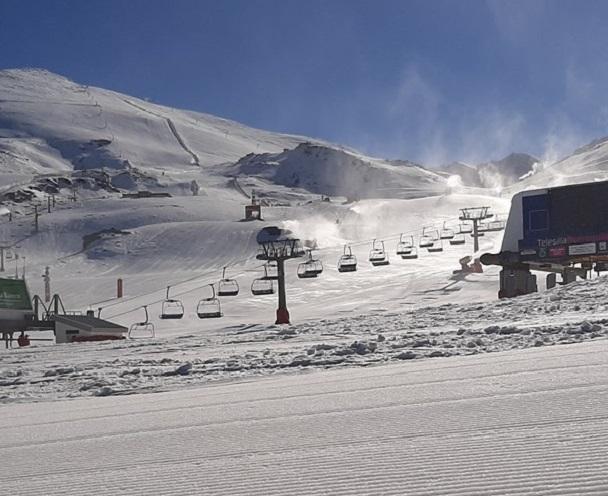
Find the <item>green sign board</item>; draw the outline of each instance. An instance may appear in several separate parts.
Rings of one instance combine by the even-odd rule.
[[[0,279],[0,309],[23,310],[32,310],[32,303],[24,280],[8,279]]]

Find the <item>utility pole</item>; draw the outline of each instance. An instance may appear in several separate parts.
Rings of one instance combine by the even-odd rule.
[[[18,264],[19,254],[17,253],[15,253],[15,279],[18,279]]]
[[[47,213],[51,213],[51,197],[49,196],[47,196]]]
[[[38,233],[39,231],[39,224],[38,220],[40,213],[39,215],[38,209],[38,205],[34,205],[34,218],[35,232]]]
[[[5,270],[5,249],[9,248],[8,247],[2,246],[0,246],[0,272],[4,272]]]
[[[46,266],[45,271],[42,277],[44,281],[45,291],[45,303],[49,302],[51,299],[51,283],[50,270],[49,266]]]

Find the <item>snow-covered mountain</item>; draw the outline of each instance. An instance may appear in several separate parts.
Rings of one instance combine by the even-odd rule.
[[[487,188],[503,188],[516,183],[524,176],[531,173],[540,161],[536,158],[530,155],[523,153],[511,153],[511,154],[499,160],[485,162],[475,165],[471,165],[460,162],[453,162],[440,167],[440,171],[450,175],[459,175],[463,184],[467,186]]]
[[[249,154],[237,162],[230,170],[233,175],[257,176],[291,188],[301,188],[317,194],[345,196],[351,198],[407,198],[425,196],[431,196],[445,192],[446,188],[445,178],[418,165],[404,162],[398,164],[365,156],[352,151],[310,143],[302,143],[292,150],[287,149],[279,153]]]
[[[445,165],[443,165],[438,168],[438,172],[443,174],[447,177],[452,176],[459,176],[462,183],[469,186],[478,187],[482,186],[478,170],[475,166],[456,161]]]
[[[554,164],[541,164],[539,160],[529,154],[513,153],[502,159],[474,165],[453,162],[437,169],[430,169],[406,160],[385,160],[366,156],[353,150],[305,137],[269,132],[206,114],[170,108],[108,90],[81,85],[58,75],[39,69],[0,70],[0,186],[3,192],[16,185],[28,185],[49,174],[72,176],[75,170],[86,176],[90,170],[105,169],[103,181],[118,189],[169,187],[178,183],[182,191],[186,191],[186,184],[193,179],[204,185],[214,181],[209,177],[245,176],[291,189],[326,195],[339,195],[351,198],[408,198],[441,194],[446,191],[449,176],[458,175],[465,187],[516,190],[608,178],[608,139],[596,140]]]
[[[594,141],[577,149],[570,155],[552,164],[538,164],[533,172],[513,187],[518,190],[523,189],[538,188],[604,180],[608,180],[608,136]]]
[[[234,161],[251,152],[276,152],[311,139],[257,130],[232,121],[205,114],[169,108],[112,91],[78,84],[48,71],[35,69],[0,70],[0,171],[5,174],[12,172],[54,172],[73,169],[108,168],[121,169],[135,167],[168,169],[210,165]]]
[[[436,194],[445,191],[445,178],[410,162],[381,160],[310,138],[273,133],[248,127],[235,122],[205,114],[169,108],[112,91],[81,85],[44,70],[0,70],[0,174],[3,186],[29,183],[36,175],[62,173],[67,175],[76,170],[105,169],[110,176],[122,173],[120,180],[110,180],[114,187],[135,187],[144,177],[150,186],[161,179],[166,182],[177,175],[198,170],[204,184],[206,171],[223,174],[222,169],[209,167],[237,162],[236,168],[226,168],[228,174],[257,176],[291,188],[300,188],[314,193],[355,197],[406,197]]]
[[[517,182],[523,176],[531,172],[535,164],[540,160],[526,153],[512,153],[502,159],[495,161],[491,161],[477,165],[482,187],[486,187],[501,188]]]

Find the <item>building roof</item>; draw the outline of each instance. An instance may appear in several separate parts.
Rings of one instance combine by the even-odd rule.
[[[62,323],[74,325],[86,330],[101,329],[111,329],[127,331],[126,327],[98,318],[92,316],[80,315],[56,315],[55,320]]]

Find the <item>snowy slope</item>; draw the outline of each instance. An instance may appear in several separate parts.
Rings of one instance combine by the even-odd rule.
[[[4,173],[17,172],[23,164],[41,173],[46,169],[63,170],[67,168],[79,169],[97,167],[122,168],[128,166],[154,168],[186,168],[196,165],[204,166],[236,160],[252,151],[274,152],[296,146],[303,138],[262,131],[210,115],[168,108],[115,92],[78,84],[58,75],[42,70],[0,70],[0,170]],[[20,158],[18,163],[13,162],[15,154]]]
[[[256,322],[256,313],[261,310],[252,303],[243,323],[219,327],[189,322],[164,325],[152,316],[157,328],[156,337],[115,342],[47,346],[37,341],[29,349],[1,351],[0,382],[6,386],[0,402],[46,401],[84,396],[107,396],[179,389],[230,379],[238,379],[332,368],[356,367],[433,358],[494,353],[507,350],[546,347],[606,339],[608,335],[608,309],[605,303],[607,280],[603,277],[507,301],[483,300],[478,297],[444,298],[440,305],[424,296],[456,293],[458,278],[431,291],[411,291],[411,280],[404,280],[411,300],[418,299],[418,304],[406,304],[396,293],[394,306],[383,309],[377,301],[362,306],[363,299],[373,297],[373,292],[361,287],[360,281],[351,281],[351,294],[360,304],[356,310],[345,311],[331,291],[322,292],[318,285],[308,299],[309,318],[300,320],[288,327]],[[315,294],[324,296],[325,313],[319,311],[320,302],[314,306]],[[471,277],[464,283],[470,286],[483,285],[483,279]]]
[[[306,138],[262,131],[210,115],[168,108],[115,92],[82,85],[43,70],[0,70],[0,180],[3,188],[26,183],[38,174],[59,173],[102,168],[128,171],[135,169],[169,183],[182,173],[209,166],[237,162],[237,166],[226,170],[225,174],[252,175],[285,186],[303,189],[313,193],[357,197],[407,197],[441,193],[445,190],[445,178],[406,161],[394,162],[371,158],[351,150]]]
[[[568,156],[552,164],[547,164],[542,167],[538,167],[537,171],[514,186],[513,190],[529,189],[597,181],[608,179],[608,138],[603,138],[594,141],[578,149]]]
[[[243,197],[231,189],[206,187],[204,196],[138,200],[109,198],[89,200],[58,209],[40,218],[40,233],[33,235],[31,217],[0,225],[2,238],[18,244],[18,252],[26,258],[30,284],[34,293],[42,294],[42,280],[35,276],[50,267],[53,291],[60,293],[69,309],[104,308],[101,315],[128,325],[141,318],[141,305],[148,304],[160,336],[185,334],[212,327],[273,322],[277,296],[254,298],[248,291],[253,279],[261,276],[261,262],[255,259],[257,248],[255,237],[262,225],[284,225],[302,239],[316,240],[319,248],[316,253],[327,268],[319,279],[303,281],[296,277],[297,260],[288,263],[288,299],[294,322],[322,317],[340,311],[358,314],[380,309],[389,311],[423,303],[496,298],[495,270],[464,280],[451,280],[453,270],[459,267],[458,259],[473,252],[471,239],[463,246],[450,246],[446,241],[444,252],[433,255],[422,249],[418,260],[405,261],[394,255],[400,232],[418,238],[424,226],[457,226],[458,209],[469,205],[491,205],[496,212],[504,212],[508,205],[506,201],[491,197],[464,195],[451,195],[405,200],[366,200],[346,205],[334,202],[311,201],[289,206],[263,208],[265,223],[243,223]],[[225,265],[230,266],[229,274],[238,279],[243,294],[223,301],[225,317],[213,322],[201,322],[194,312],[198,301],[203,295],[203,285],[217,281]],[[159,321],[160,305],[167,285],[173,285],[175,293],[180,293],[188,312],[182,322]],[[384,268],[372,268],[367,258],[374,237],[385,242],[393,264]],[[335,266],[345,243],[352,244],[353,251],[360,260],[359,272],[352,274],[339,274]],[[83,250],[83,236],[113,229],[127,234],[106,236]],[[128,299],[95,304],[115,297],[116,280],[124,278]],[[482,250],[490,251],[500,244],[501,232],[482,238]],[[7,267],[14,269],[13,260]]]
[[[328,494],[341,495],[536,495],[600,495],[608,492],[606,447],[608,443],[606,364],[608,355],[606,340],[583,344],[444,359],[280,377],[142,396],[79,399],[60,403],[1,406],[4,425],[0,443],[0,483],[6,495],[183,495],[187,494],[240,495]]]

